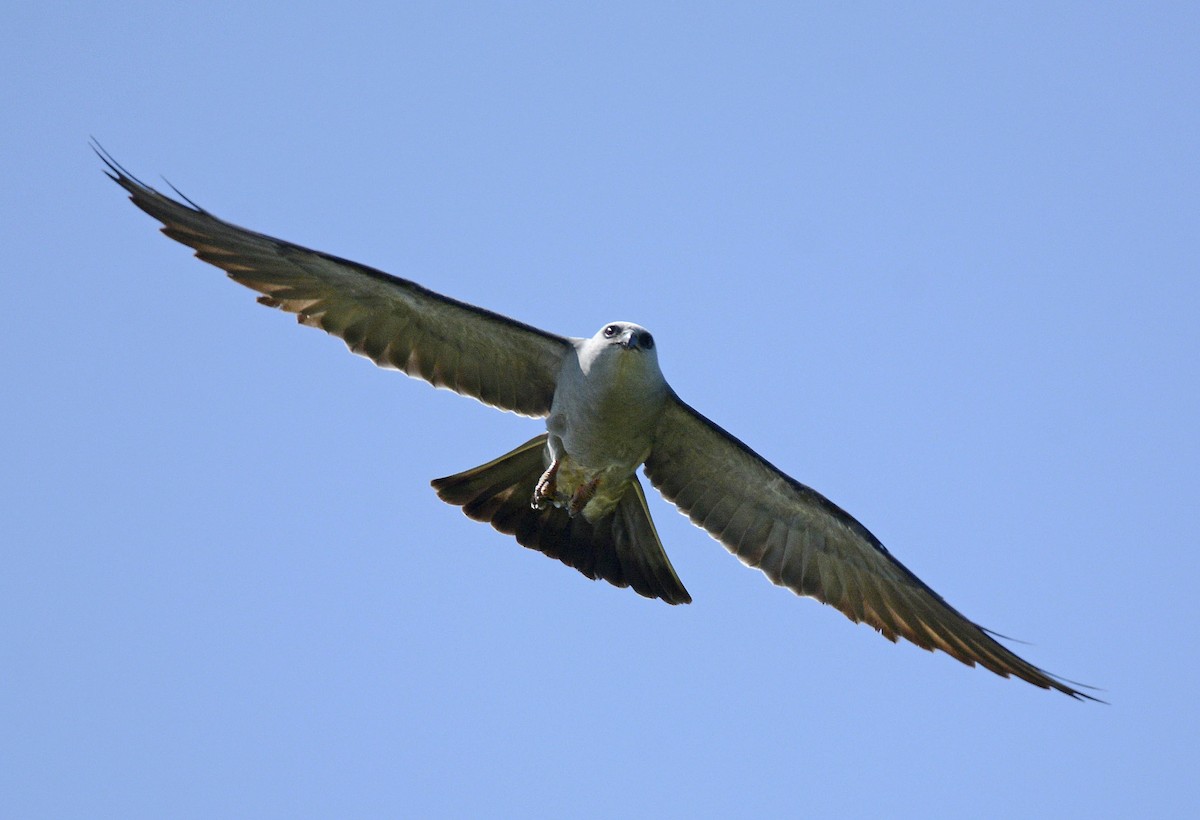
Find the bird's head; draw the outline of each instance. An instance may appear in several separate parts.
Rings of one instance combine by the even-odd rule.
[[[650,332],[637,324],[621,321],[608,323],[582,344],[580,361],[586,373],[598,366],[602,371],[620,373],[626,377],[649,383],[658,383],[662,381],[654,339]]]
[[[626,350],[650,353],[654,351],[654,339],[650,332],[641,326],[628,322],[613,322],[600,329],[592,339],[602,344],[613,346]]]

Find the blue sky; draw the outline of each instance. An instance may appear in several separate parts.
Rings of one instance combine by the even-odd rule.
[[[1197,431],[1200,15],[1193,4],[760,4],[444,4],[280,6],[47,3],[9,8],[0,42],[3,237],[9,314],[3,326],[3,569],[0,586],[0,815],[15,817],[811,815],[870,816],[1180,816],[1196,810]],[[688,402],[862,520],[909,567],[973,619],[1031,643],[1018,650],[1045,669],[1104,688],[1112,706],[1082,704],[884,639],[823,606],[773,587],[654,496],[659,532],[695,604],[673,608],[586,579],[439,503],[427,481],[486,461],[538,432],[538,425],[373,367],[330,339],[270,310],[163,236],[102,174],[89,134],[149,183],[165,177],[205,207],[242,225],[365,262],[558,333],[586,336],[615,318],[652,328],[667,377]]]

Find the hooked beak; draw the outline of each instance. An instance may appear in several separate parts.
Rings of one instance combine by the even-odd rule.
[[[640,333],[636,331],[630,331],[627,337],[621,341],[621,346],[627,349],[641,351],[645,349]]]

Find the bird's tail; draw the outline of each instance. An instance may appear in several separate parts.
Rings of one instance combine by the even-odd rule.
[[[501,532],[515,536],[520,544],[562,561],[592,579],[602,579],[620,587],[631,587],[642,596],[660,598],[670,604],[691,603],[691,598],[677,576],[659,540],[636,474],[630,487],[611,513],[591,523],[581,515],[571,517],[566,510],[551,506],[536,510],[531,505],[535,486],[548,465],[547,434],[542,434],[508,453],[479,467],[431,482],[442,501],[461,506],[467,517],[490,524]]]

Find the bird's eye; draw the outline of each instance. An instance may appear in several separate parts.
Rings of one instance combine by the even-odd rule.
[[[604,328],[603,333],[605,337],[610,338],[617,334],[619,328],[615,325],[610,325]]]
[[[652,335],[647,332],[643,332],[640,337],[640,344],[646,349],[652,349],[654,346],[654,340]]]

